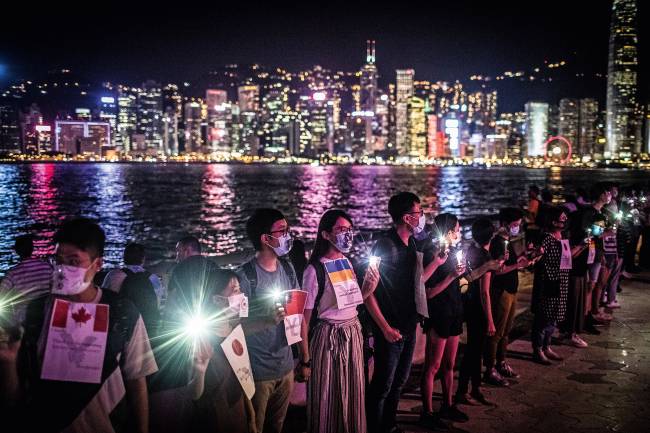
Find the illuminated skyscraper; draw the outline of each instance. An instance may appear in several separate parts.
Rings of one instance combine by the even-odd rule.
[[[599,108],[597,100],[590,98],[580,99],[580,110],[578,136],[578,142],[574,152],[583,157],[588,156],[593,156],[596,152],[596,144],[598,136],[597,128],[598,118],[598,112]]]
[[[158,152],[162,147],[163,121],[163,110],[162,91],[159,84],[151,80],[144,83],[142,89],[138,94],[137,103],[137,133],[144,137],[144,144],[148,152]]]
[[[18,111],[13,105],[0,105],[0,153],[11,152],[20,152],[20,131]]]
[[[414,69],[407,69],[405,70],[397,70],[396,87],[396,113],[395,117],[396,125],[395,137],[396,143],[397,154],[404,155],[408,152],[407,146],[408,122],[408,104],[410,99],[413,95],[414,89],[413,81],[414,77]]]
[[[414,96],[410,98],[408,104],[407,137],[407,147],[409,155],[415,157],[427,157],[427,127],[425,111],[425,101],[422,99]]]
[[[118,96],[117,100],[118,108],[118,112],[115,141],[118,148],[126,152],[132,151],[132,135],[135,133],[137,124],[137,95],[140,90],[121,86],[118,90]]]
[[[111,138],[114,143],[110,143],[111,147],[115,145],[115,135],[114,133],[117,129],[117,124],[118,110],[117,106],[116,99],[113,95],[110,94],[100,97],[99,106],[99,117],[101,121],[109,123],[111,128]]]
[[[203,108],[201,104],[197,102],[187,102],[184,107],[185,139],[184,141],[185,145],[185,153],[197,153],[202,152],[204,144],[201,132],[201,126],[203,118],[202,114]]]
[[[528,102],[525,106],[526,115],[525,134],[525,140],[527,148],[526,156],[531,157],[544,156],[544,144],[548,136],[548,122],[549,104],[542,102]]]
[[[223,151],[230,150],[232,140],[230,134],[232,123],[232,107],[228,100],[228,96],[226,90],[218,90],[208,89],[206,93],[207,116],[208,126],[208,145],[211,151]]]
[[[562,98],[559,103],[559,111],[558,134],[569,140],[573,149],[577,154],[578,144],[579,116],[579,102],[577,99],[567,98]]]
[[[364,154],[371,154],[375,149],[375,139],[374,126],[376,125],[377,103],[377,68],[375,62],[375,41],[367,41],[367,45],[366,62],[363,66],[360,73],[360,86],[359,107],[361,108],[354,113],[356,118],[354,123],[356,132],[362,125],[366,135],[363,140],[364,144]]]
[[[637,43],[637,8],[635,0],[614,0],[613,5],[610,32],[607,89],[607,144],[605,157],[629,157],[640,152],[641,143],[640,128],[641,122],[637,98],[638,66]]]

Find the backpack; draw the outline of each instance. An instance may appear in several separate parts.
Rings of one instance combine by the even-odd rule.
[[[250,288],[250,297],[253,298],[256,296],[257,280],[257,273],[255,265],[255,262],[252,260],[247,262],[242,265],[242,269],[247,278],[249,282]],[[297,280],[296,274],[292,265],[289,261],[278,257],[278,261],[287,275],[290,280]],[[297,283],[300,285],[300,282]]]
[[[140,313],[150,338],[157,336],[160,323],[160,313],[158,307],[158,299],[153,284],[150,279],[151,273],[146,271],[142,272],[134,272],[127,268],[121,270],[127,275],[120,288],[120,295],[132,301]]]

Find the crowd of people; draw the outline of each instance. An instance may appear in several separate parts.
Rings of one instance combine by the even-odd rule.
[[[620,280],[650,266],[650,225],[645,192],[598,182],[588,192],[580,190],[558,202],[549,191],[530,187],[528,206],[502,208],[495,218],[476,218],[465,236],[458,216],[443,212],[428,220],[418,195],[403,191],[390,198],[387,208],[393,227],[376,235],[368,252],[356,242],[354,220],[343,210],[331,209],[322,214],[309,258],[302,243],[294,241],[287,218],[276,209],[257,209],[246,222],[246,234],[256,253],[237,268],[221,268],[204,252],[198,239],[188,235],[175,245],[176,265],[159,275],[146,269],[146,246],[130,242],[123,251],[123,266],[106,272],[103,268],[105,233],[96,222],[82,217],[65,221],[51,239],[55,254],[48,260],[34,257],[32,237],[20,236],[14,245],[21,262],[7,271],[0,284],[0,403],[3,431],[51,432],[159,432],[204,431],[281,433],[295,383],[307,383],[306,407],[308,433],[400,433],[396,417],[401,394],[410,374],[418,332],[425,333],[425,357],[420,386],[422,400],[421,427],[435,431],[448,430],[451,423],[468,421],[463,405],[492,405],[482,390],[483,383],[505,388],[518,374],[507,360],[508,340],[515,318],[520,271],[533,271],[532,360],[546,366],[563,359],[551,346],[551,338],[559,327],[563,341],[580,349],[589,345],[580,335],[599,333],[619,304]],[[106,344],[90,341],[86,347],[103,349],[97,380],[66,379],[51,363],[61,300],[72,306],[107,305],[108,314],[95,309],[94,333],[105,326]],[[306,292],[298,342],[289,345],[285,307],[277,295],[295,290]],[[242,329],[252,372],[232,367],[223,343]],[[184,325],[197,310],[210,319],[204,334],[189,336]],[[436,377],[442,387],[442,403],[435,409],[432,396]],[[465,327],[467,340],[459,363],[458,348]],[[245,386],[246,375],[252,376],[255,391],[251,396]],[[454,390],[454,374],[458,363],[458,384]],[[93,317],[83,310],[80,321]],[[232,345],[238,356],[245,351]]]

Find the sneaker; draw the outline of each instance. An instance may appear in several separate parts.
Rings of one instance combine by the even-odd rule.
[[[621,306],[617,300],[615,300],[606,304],[606,307],[612,309],[617,309],[621,307]]]
[[[483,381],[494,386],[501,387],[505,387],[509,386],[509,382],[503,377],[499,373],[495,368],[490,369],[490,370],[485,372],[484,376]]]
[[[470,394],[472,399],[476,402],[486,406],[494,406],[494,404],[488,400],[486,398],[481,392],[474,392],[474,391]]]
[[[607,324],[607,322],[609,322],[613,320],[613,315],[601,311],[596,316],[595,314],[594,318],[596,322],[600,321],[603,324]],[[599,323],[595,323],[596,325]]]
[[[542,365],[547,365],[547,366],[552,364],[541,349],[536,349],[533,351],[533,355],[532,357],[534,362],[535,362]]]
[[[449,427],[446,423],[441,420],[440,417],[435,414],[431,413],[422,413],[419,421],[419,425],[429,430],[436,431],[448,431]]]
[[[580,348],[584,348],[588,347],[588,343],[583,340],[579,335],[575,334],[574,334],[571,339],[571,344],[575,347]]]
[[[623,271],[621,274],[624,278],[629,279],[633,278],[632,274],[627,272],[628,271]]]
[[[441,418],[456,422],[466,422],[470,419],[464,412],[460,411],[456,405],[453,405],[449,407],[442,407],[438,415]]]
[[[454,398],[454,403],[458,405],[463,405],[474,406],[478,405],[478,402],[468,393],[465,393],[461,394],[457,394]]]
[[[406,433],[398,426],[393,426],[392,428],[388,430],[388,433]]]
[[[516,378],[520,377],[507,362],[503,361],[497,365],[497,370],[499,374],[503,377],[508,378]]]
[[[562,357],[555,352],[549,347],[546,347],[543,352],[547,359],[555,361],[563,361],[563,357]]]
[[[620,285],[618,286],[617,287],[617,293],[621,293],[622,291],[622,289]]]

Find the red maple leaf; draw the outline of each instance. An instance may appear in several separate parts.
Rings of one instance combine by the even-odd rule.
[[[79,323],[83,323],[85,324],[92,316],[88,313],[87,312],[83,306],[76,312],[72,313],[71,316],[74,320],[75,322]]]

